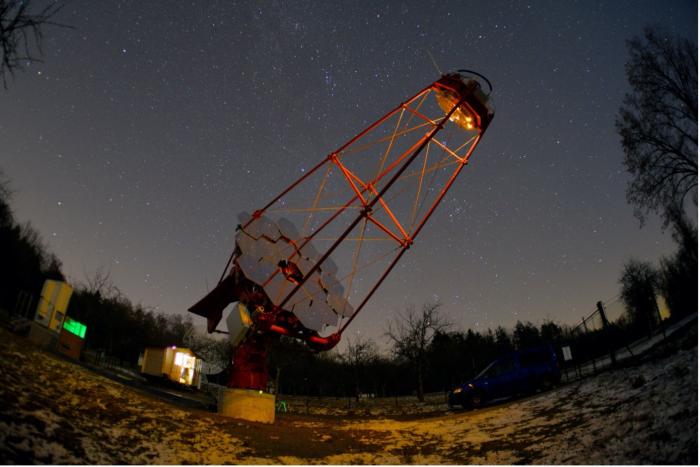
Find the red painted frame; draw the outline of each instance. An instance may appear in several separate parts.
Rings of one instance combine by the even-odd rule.
[[[364,307],[404,254],[410,247],[469,160],[494,115],[476,95],[477,86],[473,80],[466,84],[457,73],[442,77],[387,113],[322,160],[263,207],[253,213],[252,217],[242,228],[244,229],[261,216],[272,206],[327,164],[333,164],[338,167],[355,194],[349,201],[342,206],[297,247],[301,249],[357,200],[361,201],[363,209],[313,266],[286,296],[273,312],[281,310],[294,295],[321,266],[363,218],[369,220],[388,236],[398,243],[400,250],[352,314],[337,332],[327,337],[312,336],[307,339],[318,350],[326,350],[336,345],[344,331]],[[421,219],[414,231],[409,235],[383,199],[384,195],[432,140],[458,160],[458,164],[438,195]],[[434,127],[368,183],[362,180],[343,164],[339,154],[393,116],[406,109]],[[460,157],[436,140],[436,136],[456,111],[465,105],[476,118],[476,135],[464,157]],[[452,106],[437,123],[409,105],[432,91],[447,91],[456,98]],[[373,208],[378,202],[401,233],[401,238],[373,215]],[[290,331],[278,322],[267,326],[268,331],[283,335],[289,335]],[[401,166],[378,193],[374,186],[403,162]],[[220,282],[236,259],[232,253],[221,276]],[[362,194],[371,193],[375,196],[368,202]]]

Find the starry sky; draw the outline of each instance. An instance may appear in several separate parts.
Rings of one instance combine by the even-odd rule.
[[[0,92],[0,165],[15,191],[13,205],[17,219],[31,222],[60,259],[71,282],[80,283],[101,268],[110,272],[113,283],[131,300],[167,313],[182,313],[216,283],[231,249],[239,211],[258,209],[301,174],[372,121],[448,71],[469,67],[487,76],[493,84],[492,104],[497,114],[472,159],[411,250],[348,330],[380,340],[387,321],[400,309],[438,299],[455,329],[513,326],[518,320],[541,323],[545,318],[572,325],[594,309],[595,302],[617,296],[622,265],[631,257],[654,261],[675,249],[669,234],[654,217],[641,229],[624,197],[628,176],[613,121],[628,85],[625,78],[626,40],[641,34],[645,25],[654,24],[694,39],[698,36],[696,1],[434,1],[356,2],[122,1],[100,2],[74,0],[55,18],[75,29],[46,28],[42,63],[33,64]]]

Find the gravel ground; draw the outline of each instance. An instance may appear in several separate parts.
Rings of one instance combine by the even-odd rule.
[[[338,409],[344,401],[307,415],[296,411],[280,415],[273,426],[240,421],[203,411],[183,409],[146,392],[126,386],[34,347],[28,341],[0,329],[0,356],[4,364],[0,377],[0,462],[20,464],[358,464],[517,464],[698,464],[697,326],[696,321],[682,337],[651,351],[643,362],[520,400],[475,411],[451,412],[437,400],[428,402],[430,415],[414,409],[412,417],[392,417],[380,407],[396,407],[396,399],[374,400],[369,411],[348,413]]]

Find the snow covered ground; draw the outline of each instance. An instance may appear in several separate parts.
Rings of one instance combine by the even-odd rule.
[[[28,341],[0,329],[2,368],[0,375],[0,459],[3,463],[178,464],[182,463],[307,464],[389,463],[454,464],[489,463],[604,464],[697,463],[698,410],[697,321],[683,337],[652,349],[642,363],[602,374],[528,398],[475,411],[450,412],[445,405],[441,415],[387,418],[379,408],[371,416],[283,413],[273,426],[239,421],[202,411],[186,410],[32,347]],[[385,405],[396,405],[395,399],[386,399]]]

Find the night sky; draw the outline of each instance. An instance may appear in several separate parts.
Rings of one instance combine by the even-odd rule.
[[[12,204],[19,221],[31,221],[63,264],[70,281],[83,282],[99,268],[110,271],[113,283],[131,300],[167,313],[182,313],[216,283],[230,252],[239,211],[258,209],[307,169],[381,115],[439,77],[428,50],[443,73],[461,68],[475,69],[492,80],[495,117],[471,161],[414,246],[347,332],[360,332],[381,342],[386,321],[398,310],[439,298],[456,329],[512,326],[519,320],[540,324],[545,318],[572,325],[593,310],[596,301],[617,296],[623,263],[632,257],[654,261],[672,252],[675,244],[654,217],[641,229],[624,197],[628,179],[613,121],[628,86],[624,72],[627,39],[640,35],[645,24],[657,24],[690,38],[697,38],[697,3],[692,1],[519,2],[341,2],[127,1],[99,2],[74,0],[55,19],[76,29],[45,28],[43,64],[33,64],[0,92],[0,165],[15,192]]]

